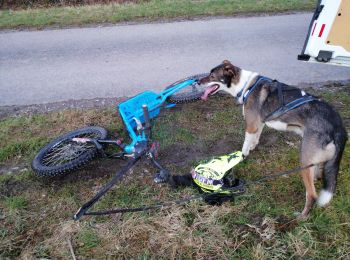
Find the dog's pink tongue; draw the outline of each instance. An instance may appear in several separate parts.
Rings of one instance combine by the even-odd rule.
[[[212,86],[207,88],[204,93],[201,97],[202,100],[207,101],[210,94],[216,90],[218,86],[219,85],[214,85]]]

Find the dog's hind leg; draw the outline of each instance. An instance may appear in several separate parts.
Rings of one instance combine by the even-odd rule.
[[[332,159],[328,160],[324,165],[323,184],[318,201],[317,200],[318,205],[322,207],[328,204],[332,198],[335,191],[338,172],[339,172],[339,168],[340,162],[342,155],[343,150],[336,147],[335,150],[336,148],[335,154]]]
[[[301,215],[302,219],[303,218],[307,217],[311,209],[318,198],[314,184],[314,181],[318,174],[320,169],[320,166],[325,163],[325,171],[324,178],[330,182],[335,182],[335,174],[331,174],[327,177],[327,165],[328,161],[332,159],[335,155],[335,146],[333,141],[324,146],[320,143],[320,139],[318,135],[314,135],[306,132],[302,141],[301,152],[301,163],[303,168],[309,165],[313,164],[315,165],[311,167],[302,171],[302,176],[305,188],[306,188],[306,201],[304,209]],[[320,204],[320,197],[324,201],[330,202],[331,197],[331,193],[325,193],[321,191],[321,195],[317,202]]]
[[[314,183],[315,177],[317,174],[317,164],[321,163],[315,160],[315,154],[319,154],[323,151],[320,147],[319,143],[315,137],[311,133],[306,133],[302,141],[300,158],[302,167],[306,167],[312,164],[316,165],[303,170],[302,170],[301,174],[306,191],[306,199],[304,208],[299,218],[304,219],[308,217],[310,211],[314,205],[317,199],[317,194],[316,189]]]
[[[320,180],[323,178],[324,168],[324,163],[319,163],[321,164],[317,164],[316,166],[314,178],[315,181]]]
[[[307,169],[303,170],[301,174],[303,179],[304,185],[306,189],[306,200],[304,208],[300,216],[300,218],[307,218],[309,214],[309,213],[317,199],[317,195],[314,183],[314,179],[315,171],[316,167],[314,166]],[[309,166],[303,164],[302,167],[304,167]]]

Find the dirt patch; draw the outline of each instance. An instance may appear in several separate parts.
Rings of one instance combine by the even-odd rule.
[[[298,221],[296,218],[292,218],[288,216],[282,215],[276,219],[276,229],[281,232],[284,233],[289,232],[295,229],[298,225]]]
[[[228,138],[223,138],[215,142],[211,143],[207,143],[199,141],[194,143],[192,146],[187,146],[189,145],[179,143],[174,145],[170,148],[163,150],[160,154],[161,161],[165,164],[174,165],[181,167],[188,165],[188,162],[193,162],[208,159],[208,154],[213,156],[225,154],[232,151],[232,147],[238,147],[239,144],[231,144],[233,143],[231,138],[227,137]]]
[[[5,197],[9,197],[16,196],[16,195],[25,191],[31,189],[28,184],[21,181],[18,181],[12,178],[5,181],[0,184],[0,194]]]

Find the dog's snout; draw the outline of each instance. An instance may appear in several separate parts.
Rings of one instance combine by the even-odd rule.
[[[209,76],[199,79],[198,84],[201,84],[199,85],[204,84],[209,82],[208,78],[210,77]]]

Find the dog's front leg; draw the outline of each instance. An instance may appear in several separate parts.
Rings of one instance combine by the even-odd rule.
[[[250,133],[246,131],[245,134],[245,138],[244,143],[242,148],[242,152],[245,157],[249,155],[250,149],[250,148],[255,140],[256,138],[256,133]]]
[[[258,129],[256,133],[255,134],[255,139],[254,139],[250,148],[251,151],[254,150],[259,143],[260,137],[265,124],[264,123],[260,123],[258,126]]]
[[[251,150],[255,149],[255,148],[259,142],[260,136],[264,126],[264,124],[257,120],[254,121],[256,122],[250,122],[246,121],[246,127],[245,138],[244,143],[242,148],[242,152],[244,156],[248,156],[250,151]]]

